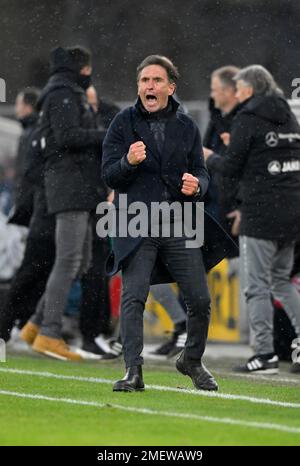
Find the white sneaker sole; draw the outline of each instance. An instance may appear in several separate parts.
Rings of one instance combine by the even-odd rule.
[[[89,352],[86,351],[80,348],[74,348],[70,347],[70,348],[74,354],[75,353],[79,355],[85,360],[99,360],[101,359],[101,355],[97,355],[93,353]]]
[[[58,360],[65,361],[75,361],[71,359],[53,352],[49,351],[42,351],[34,349],[34,351],[39,352],[37,353],[43,354],[47,356]],[[80,354],[79,352],[78,354]],[[79,360],[78,362],[80,362]]]
[[[250,374],[264,374],[271,375],[278,374],[279,370],[278,368],[273,368],[269,369],[264,369],[252,371],[247,372]]]
[[[39,352],[55,359],[62,360],[62,361],[66,361],[69,359],[65,357],[49,351],[39,351]]]

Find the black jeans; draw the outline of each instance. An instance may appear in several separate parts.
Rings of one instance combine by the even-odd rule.
[[[190,249],[185,247],[186,238],[153,238],[149,237],[144,239],[141,245],[122,270],[123,284],[121,314],[121,333],[126,367],[144,364],[141,355],[143,348],[143,313],[150,286],[151,274],[158,254],[172,276],[177,283],[183,295],[187,308],[187,340],[185,348],[185,359],[192,364],[199,364],[205,349],[210,316],[210,299],[202,256],[201,248]]]

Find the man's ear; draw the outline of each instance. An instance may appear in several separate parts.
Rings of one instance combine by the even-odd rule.
[[[169,87],[169,91],[168,95],[171,96],[176,92],[176,84],[174,83],[170,83]]]

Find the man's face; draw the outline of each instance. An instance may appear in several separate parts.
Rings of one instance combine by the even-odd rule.
[[[15,113],[18,120],[22,119],[32,114],[33,113],[33,109],[31,105],[25,103],[24,101],[23,94],[18,94],[15,104]]]
[[[156,112],[166,107],[168,103],[168,99],[175,91],[176,86],[175,83],[170,83],[166,70],[161,65],[149,65],[142,70],[138,79],[138,94],[145,109],[149,112]]]
[[[235,89],[231,86],[226,86],[223,84],[218,76],[213,76],[211,80],[211,97],[214,101],[215,107],[218,109],[223,110],[223,108],[226,108],[229,103],[231,103],[235,96]]]
[[[92,67],[88,65],[84,66],[80,71],[80,74],[86,76],[88,76],[92,74]]]

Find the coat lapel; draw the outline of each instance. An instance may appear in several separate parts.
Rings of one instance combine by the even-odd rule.
[[[156,146],[156,144],[146,120],[138,115],[136,111],[134,111],[132,117],[133,115],[132,122],[134,135],[136,140],[140,140],[143,141],[146,147],[146,151],[150,151],[154,158],[155,158],[158,162],[160,158]]]
[[[164,146],[162,151],[163,157],[163,164],[171,156],[178,146],[178,141],[181,141],[185,129],[185,125],[180,118],[178,118],[177,114],[174,114],[167,123],[166,130]],[[132,113],[132,123],[134,135],[136,140],[142,140],[155,159],[161,164],[161,157],[158,152],[155,141],[152,135],[149,127],[145,119],[141,116],[140,116],[137,111],[135,107]],[[178,105],[175,101],[176,106],[178,107]]]

